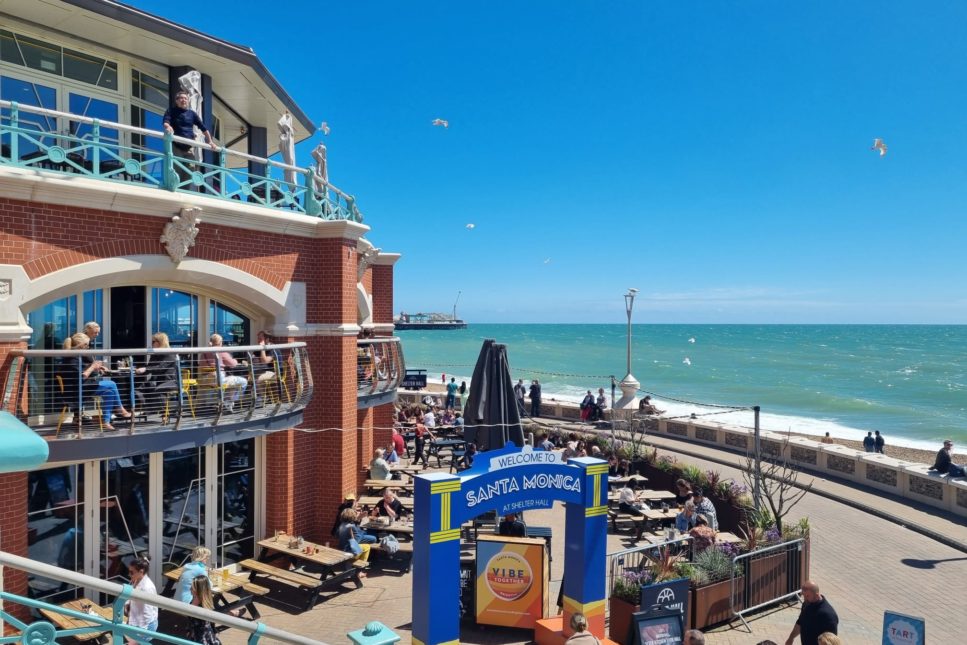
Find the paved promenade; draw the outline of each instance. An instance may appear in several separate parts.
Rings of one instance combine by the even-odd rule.
[[[812,527],[812,575],[840,616],[840,633],[847,645],[879,645],[884,608],[927,618],[928,643],[967,643],[967,623],[962,581],[967,580],[967,553],[905,527],[915,522],[929,523],[931,531],[944,532],[967,546],[967,527],[927,511],[884,499],[877,494],[815,478],[815,492],[808,493],[792,513],[792,517],[808,516]],[[411,575],[399,576],[374,572],[365,581],[365,587],[328,600],[305,614],[262,605],[264,620],[271,625],[333,643],[346,642],[345,634],[372,620],[379,620],[401,634],[403,643],[411,643],[409,628]],[[767,639],[783,644],[799,613],[798,605],[773,608],[750,618],[751,635],[739,623],[713,630],[706,640],[711,645],[753,645]],[[653,441],[662,454],[674,454],[682,461],[722,472],[727,477],[739,479],[740,456],[657,436]],[[529,524],[552,526],[555,535],[552,567],[552,598],[556,598],[563,562],[563,507],[558,505],[552,510],[527,512]],[[467,643],[528,643],[532,633],[494,628],[471,628],[465,625],[460,640]],[[609,553],[630,546],[628,534],[609,535]],[[225,644],[244,642],[238,635],[223,634]],[[838,495],[849,503],[835,500]]]

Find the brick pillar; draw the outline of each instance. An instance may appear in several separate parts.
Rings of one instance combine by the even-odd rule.
[[[26,472],[0,474],[0,550],[24,557],[28,557],[27,511],[28,477]],[[28,596],[27,574],[22,571],[7,567],[4,568],[3,587],[4,591],[26,597]],[[7,601],[4,609],[22,621],[30,622],[29,610],[24,606]]]
[[[369,272],[372,277],[373,313],[373,322],[379,324],[393,323],[393,309],[394,305],[393,298],[393,264],[399,256],[391,254],[384,254],[377,257]]]

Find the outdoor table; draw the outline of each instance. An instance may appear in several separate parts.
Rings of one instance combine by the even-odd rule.
[[[365,488],[370,492],[380,492],[385,488],[390,487],[402,491],[408,491],[411,495],[414,488],[414,484],[410,482],[405,483],[400,480],[381,480],[367,479],[364,483]]]
[[[420,465],[412,464],[410,465],[398,465],[391,468],[391,472],[397,472],[407,474],[407,475],[418,474],[425,470],[424,466]]]
[[[647,477],[640,475],[632,475],[624,477],[609,477],[608,480],[609,485],[620,485],[637,482],[639,483],[648,481]]]
[[[363,496],[357,499],[358,506],[359,505],[369,506],[370,510],[383,499],[382,496]],[[397,497],[397,498],[405,509],[412,511],[414,504],[414,499],[411,497]]]
[[[391,523],[386,523],[375,521],[369,517],[365,522],[361,523],[360,527],[371,533],[382,533],[408,536],[412,536],[414,532],[414,526],[412,520],[395,521]]]
[[[661,523],[667,521],[674,521],[679,512],[676,507],[665,511],[659,509],[655,509],[643,511],[644,517],[649,520]]]
[[[227,613],[236,609],[242,609],[248,612],[253,620],[260,620],[260,614],[254,603],[255,595],[264,595],[268,590],[261,586],[250,583],[247,576],[230,573],[227,577],[221,572],[225,569],[209,570],[209,576],[216,605],[216,611]],[[183,572],[183,566],[164,573],[166,583],[162,593],[166,596],[172,593]],[[232,601],[225,598],[224,593],[230,593],[236,596],[238,600]]]
[[[464,447],[467,442],[463,439],[443,439],[441,440],[434,440],[427,445],[427,453],[428,459],[434,456],[437,460],[437,468],[443,467],[442,466],[440,451],[446,448],[454,449],[458,447]]]
[[[675,494],[668,491],[642,490],[637,493],[639,498],[648,501],[654,501],[673,500],[677,497]]]
[[[54,610],[41,608],[40,612],[57,627],[62,630],[70,630],[87,628],[100,626],[96,623],[87,621],[59,613]],[[81,613],[87,613],[83,607],[90,605],[90,610],[109,621],[113,621],[113,608],[109,606],[100,606],[84,598],[68,601],[58,606]],[[74,635],[73,638],[79,641],[85,641],[97,639],[109,630],[99,631]]]
[[[733,533],[729,532],[716,532],[715,542],[718,544],[738,544],[743,542],[744,540],[738,536]]]
[[[293,561],[300,561],[320,566],[325,577],[335,572],[335,568],[352,560],[356,557],[351,553],[305,541],[303,547],[312,547],[313,554],[304,553],[300,548],[289,548],[289,542],[292,536],[281,534],[277,542],[274,538],[267,538],[257,542],[262,549],[259,560],[264,562],[274,553],[287,555]]]

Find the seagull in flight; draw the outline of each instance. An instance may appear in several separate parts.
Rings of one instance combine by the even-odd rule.
[[[319,132],[320,130],[324,135],[328,136],[330,133],[330,128],[327,122],[322,122],[319,128]]]
[[[881,157],[886,156],[888,147],[881,138],[875,138],[871,150],[878,150]]]
[[[692,337],[688,339],[688,341],[689,343],[694,344],[696,341],[697,340],[693,337]]]
[[[435,118],[432,122],[433,127],[434,126],[441,126],[446,129],[449,125],[448,121],[440,118]]]
[[[686,356],[682,362],[686,365],[689,366],[691,365],[691,362],[689,358],[687,357]]]
[[[549,257],[544,259],[543,264],[548,264],[551,262],[551,258]]]
[[[472,230],[475,228],[475,224],[473,223],[469,223],[465,225],[468,230]]]

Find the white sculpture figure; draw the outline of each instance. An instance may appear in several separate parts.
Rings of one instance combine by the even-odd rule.
[[[372,323],[372,296],[366,290],[363,284],[363,278],[368,267],[372,260],[376,258],[382,250],[374,247],[369,241],[361,238],[357,244],[358,261],[357,264],[357,286],[358,319],[359,324],[368,324]]]
[[[328,184],[328,179],[327,158],[326,160],[327,150],[325,144],[320,142],[313,150],[310,154],[316,163],[314,169],[314,173],[315,191],[322,192]]]
[[[183,208],[179,215],[173,216],[171,222],[167,223],[160,238],[160,242],[165,245],[168,255],[177,266],[186,256],[189,248],[193,246],[198,232],[197,225],[201,223],[199,216],[202,209],[194,208]]]
[[[292,116],[287,110],[280,118],[278,122],[279,132],[279,147],[284,163],[290,166],[295,165],[295,149],[294,130],[292,120]],[[284,179],[288,184],[293,185],[297,183],[297,175],[296,170],[284,169]]]
[[[201,74],[197,70],[193,70],[178,78],[179,84],[182,90],[187,93],[189,98],[188,105],[189,109],[193,110],[201,118],[203,118],[203,100],[201,90]],[[194,128],[195,140],[202,144],[207,143],[203,134],[197,127]],[[202,148],[197,146],[192,148],[192,153],[197,162],[202,160]]]

